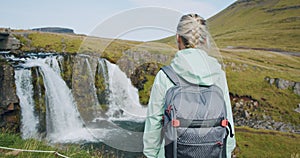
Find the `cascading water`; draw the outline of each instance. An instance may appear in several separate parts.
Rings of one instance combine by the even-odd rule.
[[[107,66],[109,79],[110,99],[110,106],[109,110],[106,114],[112,119],[116,118],[116,116],[120,119],[131,119],[136,120],[140,117],[140,120],[144,120],[144,118],[146,115],[146,108],[142,107],[139,102],[138,90],[133,86],[132,87],[131,81],[126,75],[118,66],[114,64],[108,63]],[[122,116],[124,117],[119,117]]]
[[[22,104],[22,131],[24,138],[35,138],[39,133],[37,132],[38,120],[34,115],[34,103],[29,88],[32,92],[31,73],[27,68],[35,67],[39,67],[38,71],[42,76],[45,89],[46,105],[46,139],[52,142],[96,142],[100,141],[114,148],[126,151],[139,152],[142,150],[142,132],[137,132],[131,131],[132,126],[136,126],[143,127],[143,122],[146,115],[146,109],[140,105],[137,89],[132,86],[129,78],[122,72],[118,66],[103,59],[98,60],[100,66],[97,70],[103,75],[106,88],[108,87],[108,110],[105,117],[99,118],[95,118],[93,122],[83,122],[82,120],[72,93],[61,76],[61,72],[60,65],[57,60],[58,56],[50,56],[42,58],[36,57],[31,57],[24,59],[17,59],[25,63],[19,65],[20,70],[16,70],[16,82],[18,90],[18,95]],[[88,78],[93,78],[94,73],[88,60],[87,56],[83,56],[87,69]],[[90,86],[85,87],[92,91],[95,97],[95,102],[97,96],[94,83],[95,80],[91,80]]]
[[[101,65],[99,70],[98,68],[98,74],[99,74],[101,73],[99,72],[100,70],[104,78],[104,83],[106,87],[109,87],[109,77],[106,70],[107,70],[107,63],[105,59],[100,58],[99,61],[100,66]]]
[[[88,72],[90,79],[90,83],[88,88],[91,90],[94,97],[94,105],[95,103],[94,107],[97,107],[98,105],[98,98],[96,92],[96,88],[94,83],[95,81],[94,82],[94,77],[93,75],[91,66],[89,61],[87,57],[85,60],[85,61],[87,65]],[[97,113],[96,108],[94,108],[94,113]],[[94,114],[95,117],[97,114]]]
[[[71,91],[67,86],[63,79],[62,79],[58,70],[59,69],[57,62],[54,57],[48,57],[44,59],[31,59],[27,60],[25,64],[22,65],[25,67],[30,67],[39,66],[45,85],[46,95],[46,103],[47,108],[46,113],[47,135],[47,139],[54,142],[63,142],[74,141],[73,138],[72,133],[81,131],[81,135],[78,135],[76,139],[85,139],[87,138],[79,138],[82,137],[87,137],[88,140],[92,138],[88,133],[83,127],[83,123],[80,119],[80,115],[76,108],[76,104],[74,101]]]
[[[53,57],[49,59],[46,59],[46,63],[54,70],[52,71],[55,71],[59,76],[61,72],[60,69],[58,61],[56,58],[57,57]]]
[[[27,69],[22,69],[18,70],[15,70],[15,74],[16,86],[17,94],[20,100],[20,104],[22,111],[22,125],[21,129],[22,133],[22,137],[25,139],[32,138],[38,138],[38,135],[37,126],[39,122],[38,118],[34,115],[34,107],[33,92],[33,88],[31,76],[31,71]]]

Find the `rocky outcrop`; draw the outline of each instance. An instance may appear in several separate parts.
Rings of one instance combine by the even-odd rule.
[[[298,104],[298,108],[297,108],[293,111],[300,113],[300,104]]]
[[[160,69],[160,68],[162,65],[161,64],[150,62],[152,63],[147,63],[143,64],[136,68],[134,72],[130,77],[131,80],[133,85],[139,90],[143,90],[144,89],[144,85],[148,80],[146,76],[148,75],[155,76]]]
[[[262,115],[257,115],[262,113],[259,110],[261,105],[260,102],[250,96],[240,96],[232,94],[230,94],[231,101],[233,109],[234,121],[235,125],[238,126],[248,126],[252,128],[259,129],[278,130],[276,131],[287,132],[300,133],[300,126],[293,125],[289,123],[279,122],[273,120],[271,116],[267,116],[264,111]]]
[[[78,108],[83,119],[87,121],[91,121],[93,117],[93,113],[92,112],[96,102],[94,94],[94,89],[95,89],[91,83],[93,83],[95,74],[93,73],[92,69],[95,70],[96,64],[92,64],[96,62],[89,62],[90,58],[89,57],[81,56],[76,56],[73,61],[74,63],[72,75],[72,89],[75,101],[77,102]]]
[[[125,72],[128,77],[129,75],[129,77],[134,73],[135,69],[146,63],[155,63],[168,64],[173,57],[171,55],[167,55],[155,53],[153,53],[146,51],[140,51],[138,52],[129,50],[122,53],[124,54],[116,63],[121,69],[121,70]]]
[[[277,88],[282,89],[286,89],[291,88],[295,94],[299,95],[300,97],[300,82],[296,82],[287,80],[280,78],[272,78],[267,76],[266,78],[265,76],[265,81],[269,83],[271,85],[275,85]]]
[[[0,127],[2,132],[4,131],[2,130],[13,132],[19,132],[20,128],[20,107],[19,100],[16,94],[16,88],[14,80],[14,70],[12,66],[7,63],[7,62],[0,58]]]
[[[293,88],[293,92],[298,95],[300,96],[300,82],[296,82]]]
[[[77,55],[72,58],[73,59],[72,64],[73,62],[72,69],[72,81],[71,85],[72,85],[71,89],[79,111],[83,120],[87,122],[91,122],[93,118],[98,117],[105,117],[104,113],[108,108],[106,104],[107,100],[107,88],[104,82],[100,82],[104,80],[99,71],[97,70],[101,69],[101,64],[99,64],[98,58],[93,57],[85,55]],[[99,103],[99,99],[103,99]]]
[[[72,85],[73,71],[74,64],[76,55],[74,54],[62,54],[62,56],[61,60],[59,60],[60,67],[62,72],[61,75],[64,80],[70,89],[72,89]]]
[[[145,63],[136,68],[132,75],[130,77],[131,80],[133,85],[138,89],[139,93],[140,103],[143,105],[147,105],[149,100],[151,90],[152,86],[153,80],[155,76],[162,66],[162,64],[153,62],[149,62],[151,63]],[[148,83],[147,85],[147,82],[150,82],[150,84]]]
[[[34,67],[32,68],[31,69],[32,78],[33,90],[33,98],[35,105],[34,109],[35,115],[36,116],[38,117],[39,122],[38,129],[39,133],[43,133],[44,136],[46,133],[46,102],[47,102],[46,98],[44,82],[42,75],[40,72],[38,67]]]
[[[21,46],[21,42],[12,35],[8,29],[6,32],[0,32],[0,51],[15,50],[19,49]]]

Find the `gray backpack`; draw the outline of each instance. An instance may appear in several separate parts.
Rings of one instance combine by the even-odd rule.
[[[217,158],[226,157],[226,142],[227,136],[233,137],[231,127],[226,117],[226,106],[221,88],[214,85],[210,86],[204,86],[192,84],[186,81],[175,73],[171,66],[166,66],[161,69],[175,85],[166,91],[163,120],[163,135],[165,142],[165,158],[174,158],[178,157],[183,158]]]

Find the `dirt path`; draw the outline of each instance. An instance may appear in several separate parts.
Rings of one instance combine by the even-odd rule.
[[[233,50],[238,49],[236,50],[240,49],[251,50],[257,50],[268,51],[282,54],[294,56],[300,57],[300,52],[289,52],[276,49],[268,48],[257,48],[243,47],[227,46],[228,47],[224,50],[228,49],[229,50]]]

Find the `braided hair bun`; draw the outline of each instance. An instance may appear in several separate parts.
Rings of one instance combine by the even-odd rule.
[[[185,48],[199,48],[206,47],[208,39],[208,33],[206,25],[206,21],[200,16],[196,14],[188,14],[182,16],[177,27],[177,34],[182,38]]]

